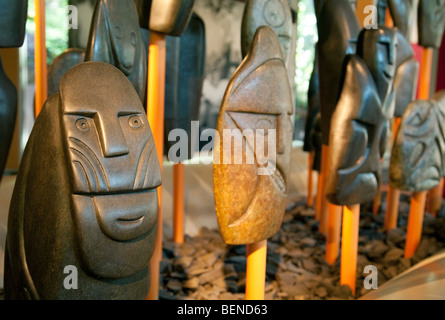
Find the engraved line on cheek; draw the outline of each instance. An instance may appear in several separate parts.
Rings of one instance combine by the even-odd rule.
[[[96,177],[100,190],[108,191],[110,188],[110,186],[108,178],[104,168],[101,163],[101,162],[93,150],[80,140],[76,138],[70,137],[69,139],[70,145],[70,149],[75,150],[86,159],[94,170]]]
[[[148,154],[150,147],[150,143],[152,139],[149,139],[144,146],[142,151],[139,157],[138,162],[135,179],[135,183],[134,184],[133,189],[139,189],[143,187],[146,176],[146,174],[148,170],[148,162],[149,158]]]

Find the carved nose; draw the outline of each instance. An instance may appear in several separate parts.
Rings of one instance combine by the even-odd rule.
[[[99,119],[99,126],[100,130],[99,135],[100,136],[102,151],[105,158],[114,157],[126,155],[129,151],[124,134],[122,132],[118,119],[117,119],[115,123],[108,123],[111,121],[103,121],[103,119]]]

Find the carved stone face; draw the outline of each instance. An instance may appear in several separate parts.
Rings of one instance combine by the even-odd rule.
[[[289,169],[293,126],[291,119],[293,111],[290,88],[278,38],[271,28],[263,26],[259,28],[254,38],[251,50],[235,73],[227,88],[218,119],[217,128],[220,139],[215,142],[214,177],[215,200],[219,227],[225,242],[232,244],[242,244],[251,243],[266,239],[276,233],[280,226],[285,207]],[[242,145],[227,146],[227,130],[251,131],[256,139],[250,139],[247,135],[242,138]],[[235,153],[242,151],[242,163],[236,164]],[[229,164],[223,156],[228,153]],[[254,155],[249,163],[249,153]],[[272,154],[277,155],[274,160]]]
[[[392,151],[390,167],[390,183],[392,187],[403,190],[410,191],[421,191],[431,189],[438,185],[443,174],[445,145],[443,128],[444,114],[442,109],[441,111],[438,102],[418,100],[411,103],[407,108],[403,116]]]
[[[147,60],[145,47],[137,20],[137,13],[133,0],[98,0],[96,5],[91,26],[89,42],[85,54],[85,61],[99,61],[108,63],[114,65],[128,77],[133,84],[142,99],[145,95],[146,88]]]
[[[248,0],[246,2],[242,24],[242,52],[244,57],[249,50],[255,33],[258,27],[263,25],[268,26],[274,30],[278,36],[285,61],[286,61],[291,52],[292,47],[291,43],[292,39],[292,20],[291,11],[287,0]]]
[[[390,94],[393,89],[393,84],[396,65],[396,54],[397,38],[395,30],[382,26],[377,29],[370,29],[365,32],[361,32],[359,38],[357,46],[357,53],[364,61],[368,67],[375,81],[380,99],[384,103],[386,99]],[[388,111],[388,118],[392,117],[393,109]]]
[[[418,24],[419,28],[419,44],[424,47],[440,48],[444,31],[445,25],[445,0],[420,0],[419,3]]]
[[[60,99],[62,110],[63,127],[67,143],[66,148],[72,175],[71,184],[78,240],[81,254],[88,270],[101,278],[125,278],[135,274],[147,266],[152,253],[157,223],[157,196],[156,189],[160,184],[160,171],[152,134],[140,100],[128,81],[122,81],[123,74],[116,69],[104,63],[84,63],[70,70],[62,79],[60,89]],[[106,84],[96,81],[98,72],[112,83],[118,84],[112,92]],[[135,260],[130,257],[140,257]]]
[[[332,203],[339,205],[348,205],[359,204],[372,200],[378,189],[380,178],[380,161],[387,134],[387,122],[392,116],[394,104],[390,97],[392,96],[392,80],[394,76],[393,57],[395,50],[395,45],[391,38],[380,32],[364,29],[359,38],[357,55],[350,56],[346,66],[343,88],[335,111],[332,118],[330,136],[331,143],[329,152],[330,166],[330,174],[327,181],[326,192],[327,196]],[[373,78],[375,70],[379,70],[386,73]],[[382,97],[380,93],[387,93]],[[381,86],[377,83],[382,80]]]

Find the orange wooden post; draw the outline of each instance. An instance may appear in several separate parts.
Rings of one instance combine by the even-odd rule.
[[[326,180],[329,174],[329,146],[325,145],[322,145],[322,154],[321,173],[320,171],[321,177],[320,182],[322,183],[321,188],[321,201],[320,216],[319,231],[323,234],[327,234],[327,228],[329,212],[329,203],[325,195],[325,190]]]
[[[426,201],[427,191],[422,191],[420,192],[414,192],[411,198],[410,209],[408,221],[406,242],[405,247],[405,258],[411,258],[417,249],[420,242],[422,231],[425,203]]]
[[[246,245],[247,266],[246,267],[246,285],[245,300],[264,300],[265,285],[266,271],[267,247],[267,240],[263,240],[253,244]]]
[[[317,193],[315,201],[315,219],[318,221],[320,221],[321,215],[321,206],[323,191],[322,186],[323,188],[323,184],[322,181],[323,177],[320,170],[319,174],[318,172],[317,185]]]
[[[325,259],[328,264],[333,265],[336,261],[339,255],[340,247],[341,225],[342,217],[342,213],[343,207],[332,204],[329,204],[329,213],[327,229]]]
[[[173,240],[175,243],[182,244],[184,241],[184,165],[180,162],[173,166],[173,195],[174,199],[173,206]]]
[[[35,19],[34,17],[35,25],[35,117],[38,116],[47,98],[48,91],[47,86],[47,60],[45,26],[46,26],[45,11],[45,0],[34,0],[35,8]]]
[[[165,70],[166,58],[166,50],[165,35],[157,32],[151,32],[149,47],[148,72],[147,111],[147,116],[153,135],[161,168],[161,173],[163,170],[162,161],[163,157],[164,121]],[[158,209],[158,230],[157,241],[150,265],[150,290],[147,296],[148,300],[157,300],[159,296],[159,279],[160,261],[162,258],[162,238],[163,230],[162,225],[163,221],[162,216],[162,185],[157,189],[159,206]]]
[[[400,190],[394,189],[388,186],[387,199],[387,205],[385,215],[384,229],[386,232],[397,227],[398,212],[399,208],[400,196]],[[395,118],[392,141],[395,142],[396,135],[401,122],[401,118]]]
[[[355,295],[356,289],[356,279],[357,265],[358,245],[359,227],[360,209],[360,205],[343,206],[343,224],[342,233],[341,256],[340,285],[348,285],[351,289],[353,295]]]
[[[315,154],[314,152],[310,152],[308,156],[308,190],[307,203],[307,207],[312,207],[314,203],[313,192],[313,166]]]

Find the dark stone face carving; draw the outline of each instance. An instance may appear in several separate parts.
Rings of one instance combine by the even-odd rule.
[[[17,110],[17,94],[16,89],[5,73],[1,59],[0,60],[0,182],[2,177],[6,164],[14,129]],[[0,47],[5,48],[22,46],[25,36],[28,0],[2,0],[0,3]]]
[[[8,265],[5,269],[5,294],[7,298],[58,299],[143,299],[147,295],[149,283],[148,268],[156,239],[157,225],[157,188],[161,182],[160,169],[150,128],[140,99],[130,82],[119,70],[109,64],[98,62],[87,62],[72,68],[62,79],[59,93],[49,98],[36,122],[25,151],[14,191],[8,223],[7,254]],[[70,264],[78,269],[78,290],[68,290],[64,288],[64,268]]]
[[[252,243],[269,238],[280,228],[287,196],[287,183],[289,171],[293,125],[292,120],[293,107],[287,73],[278,38],[273,30],[265,25],[258,29],[253,41],[251,49],[233,76],[224,96],[217,124],[217,130],[220,138],[215,143],[213,176],[216,208],[219,227],[224,240],[230,244],[243,244]],[[242,145],[230,147],[228,137],[224,137],[224,132],[237,130],[246,134],[242,139]],[[242,160],[237,165],[235,157],[236,152],[242,152]],[[246,133],[250,129],[255,138],[255,143]],[[253,155],[249,164],[248,157],[249,153]],[[224,158],[225,154],[229,155],[227,162]],[[276,160],[271,156],[275,152]]]
[[[419,3],[418,22],[419,30],[419,44],[424,47],[440,48],[444,32],[445,24],[445,0],[420,0]]]
[[[195,0],[134,0],[138,11],[140,27],[173,36],[179,36],[184,32],[191,17],[194,1]]]
[[[147,55],[144,43],[139,26],[137,22],[137,14],[135,6],[132,0],[98,0],[94,11],[88,44],[85,55],[85,61],[100,61],[113,65],[123,72],[133,84],[143,102],[145,98],[147,75]]]
[[[0,47],[21,47],[23,43],[25,35],[28,4],[28,0],[0,0]]]
[[[77,65],[84,62],[85,56],[85,52],[83,49],[75,48],[69,48],[60,55],[54,59],[52,64],[48,67],[48,96],[58,92],[61,78],[68,70]]]
[[[395,102],[395,108],[394,117],[401,117],[409,103],[414,100],[416,94],[419,70],[419,64],[414,56],[414,52],[410,43],[398,30],[397,33],[397,52],[396,73],[394,79],[394,90],[396,95]]]
[[[409,191],[419,191],[430,190],[439,184],[440,180],[444,175],[445,153],[445,91],[437,93],[431,101],[417,100],[412,102],[407,108],[403,116],[392,151],[390,166],[390,185],[394,188]]]
[[[317,0],[316,5],[317,22],[319,39],[319,72],[320,94],[320,101],[323,137],[323,144],[329,145],[329,135],[332,115],[337,104],[338,97],[340,93],[345,58],[346,54],[351,54],[355,53],[355,45],[360,29],[359,23],[353,10],[348,0]]]
[[[380,179],[380,160],[383,155],[388,120],[393,116],[394,104],[392,89],[392,80],[394,76],[395,64],[395,55],[397,39],[394,30],[384,27],[378,29],[363,30],[359,37],[357,55],[350,56],[347,61],[343,88],[335,111],[332,118],[330,141],[330,170],[332,174],[328,177],[326,191],[328,199],[333,203],[339,205],[347,205],[360,204],[373,199],[377,192]]]
[[[181,160],[191,159],[192,153],[192,142],[191,121],[199,120],[199,110],[204,78],[205,58],[206,45],[205,40],[205,27],[203,21],[197,14],[193,15],[184,33],[179,37],[167,36],[166,45],[167,62],[166,67],[165,104],[165,143],[168,150],[177,141],[168,141],[168,136],[171,130],[179,128],[185,130],[188,135],[189,147],[188,155],[181,155]]]
[[[2,177],[6,164],[15,124],[17,109],[17,92],[14,85],[7,76],[4,71],[2,62],[0,58],[0,182]]]

